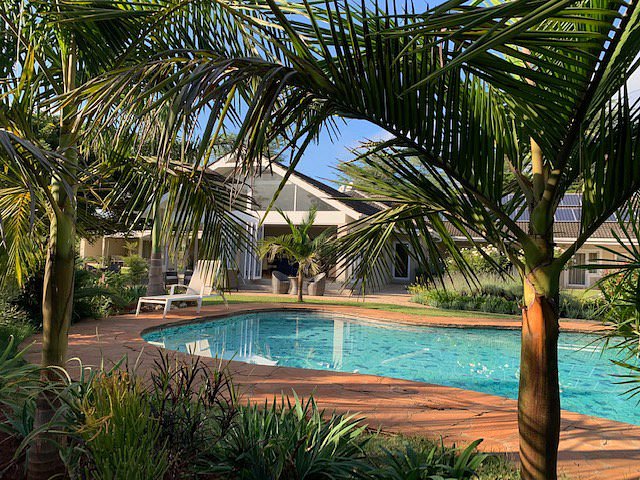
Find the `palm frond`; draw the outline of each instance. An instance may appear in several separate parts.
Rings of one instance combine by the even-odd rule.
[[[394,138],[371,152],[386,151],[387,179],[365,193],[395,201],[396,210],[388,218],[428,219],[450,245],[451,241],[441,225],[443,218],[468,238],[486,239],[508,254],[517,249],[537,250],[528,233],[544,234],[552,229],[554,209],[569,188],[583,186],[583,234],[574,247],[557,261],[566,262],[588,234],[621,205],[638,186],[636,112],[622,86],[637,66],[639,16],[635,3],[605,1],[519,0],[486,3],[450,1],[421,13],[348,1],[324,4],[263,0],[248,5],[213,2],[231,20],[225,25],[245,47],[226,37],[206,51],[170,51],[142,65],[113,72],[91,84],[84,98],[93,98],[85,115],[139,122],[145,116],[123,107],[133,95],[152,107],[170,102],[169,139],[193,132],[192,141],[211,142],[209,134],[199,136],[191,126],[206,118],[208,133],[215,122],[236,120],[239,130],[236,151],[240,173],[256,174],[255,163],[271,140],[285,138],[291,148],[290,166],[294,168],[307,147],[335,117],[365,119],[388,131]],[[533,188],[532,139],[542,148],[542,189]],[[528,210],[529,229],[521,228],[515,220]],[[392,235],[382,227],[378,230],[383,237]],[[379,237],[371,249],[380,252]],[[418,167],[406,161],[410,157],[417,159]]]
[[[316,215],[316,208],[311,208],[307,217],[298,225],[291,221],[280,209],[279,212],[288,224],[291,233],[264,239],[259,246],[258,251],[260,257],[272,261],[278,256],[282,256],[293,262],[297,263],[299,268],[306,274],[314,275],[320,271],[324,261],[328,260],[331,252],[329,245],[332,239],[332,233],[328,230],[323,231],[313,239],[310,234],[310,230],[313,226]]]

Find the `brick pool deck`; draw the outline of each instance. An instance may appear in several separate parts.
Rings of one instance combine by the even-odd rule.
[[[228,362],[235,381],[245,399],[262,402],[295,390],[302,397],[313,393],[319,405],[330,410],[358,412],[367,417],[369,426],[396,433],[424,435],[433,438],[443,437],[446,443],[467,443],[478,438],[484,438],[481,448],[486,451],[505,453],[517,459],[518,444],[516,402],[501,397],[431,384],[358,374],[253,365],[237,362]],[[68,358],[80,358],[84,366],[98,366],[104,360],[106,365],[127,356],[130,364],[139,359],[139,372],[145,374],[160,351],[143,341],[141,332],[171,323],[183,323],[201,318],[213,318],[246,311],[300,308],[341,313],[379,320],[383,319],[402,323],[467,327],[519,328],[519,322],[510,318],[484,319],[421,316],[371,310],[345,306],[248,303],[204,307],[199,315],[191,308],[172,311],[164,321],[159,313],[149,313],[139,316],[125,315],[97,321],[89,320],[73,325],[70,332]],[[640,427],[563,411],[559,461],[559,470],[572,479],[600,479],[621,480],[640,479]],[[581,321],[569,321],[560,323],[563,331],[594,332],[599,326]],[[27,357],[34,362],[39,360],[40,339],[37,335]],[[72,374],[78,370],[77,363],[71,361],[69,369]],[[216,360],[204,357],[205,362],[215,365]],[[187,357],[177,352],[177,357]]]

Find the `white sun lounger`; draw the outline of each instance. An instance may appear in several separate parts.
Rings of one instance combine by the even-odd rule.
[[[219,263],[211,260],[200,260],[197,265],[190,280],[189,285],[171,285],[169,295],[147,296],[139,298],[136,313],[138,317],[143,304],[155,304],[164,306],[163,320],[170,310],[172,302],[197,301],[197,312],[199,313],[201,308],[203,299],[218,294],[212,294],[216,269]],[[177,288],[182,288],[187,289],[185,293],[178,294],[174,293]]]

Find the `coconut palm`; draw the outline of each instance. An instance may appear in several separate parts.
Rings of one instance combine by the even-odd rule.
[[[116,205],[124,206],[121,220],[131,228],[141,219],[140,215],[161,191],[168,196],[169,212],[162,224],[163,235],[179,238],[190,235],[201,223],[205,225],[201,251],[210,258],[234,258],[237,244],[243,237],[239,221],[230,212],[240,205],[247,205],[222,179],[204,174],[200,160],[208,157],[208,151],[200,151],[197,162],[188,163],[186,157],[172,158],[169,147],[180,141],[187,142],[190,125],[178,133],[173,122],[172,138],[160,133],[161,145],[156,152],[142,152],[152,130],[132,130],[107,118],[94,118],[83,114],[80,107],[88,105],[72,94],[107,72],[148,61],[156,52],[174,48],[206,46],[211,49],[219,48],[221,39],[209,25],[224,25],[225,14],[199,2],[176,2],[169,0],[129,2],[103,0],[89,1],[66,0],[62,1],[0,0],[0,182],[2,193],[1,259],[10,264],[19,278],[35,265],[34,248],[41,245],[31,231],[44,232],[42,239],[46,245],[44,286],[42,363],[44,367],[64,365],[72,310],[76,237],[81,199],[92,198],[107,212]],[[39,440],[29,458],[29,478],[49,478],[61,466],[55,443]],[[110,108],[112,113],[124,111],[130,116],[143,109],[150,116],[161,116],[164,106],[140,103],[137,98],[128,97],[126,88]],[[34,426],[36,430],[47,424],[53,413],[51,398],[39,398]],[[38,124],[44,115],[55,119],[54,143],[46,143]],[[19,207],[6,201],[8,193],[20,201]],[[169,99],[171,86],[167,84],[162,94]],[[135,83],[140,80],[131,76],[130,82]],[[4,217],[15,212],[19,217]]]
[[[175,118],[215,118],[232,113],[241,120],[238,137],[243,146],[242,171],[252,173],[253,161],[273,138],[287,138],[293,167],[322,130],[346,118],[366,120],[389,132],[391,139],[369,148],[361,158],[381,158],[369,164],[378,174],[361,174],[355,165],[349,176],[361,178],[356,188],[389,206],[371,219],[351,226],[340,241],[355,274],[370,284],[381,278],[379,259],[388,258],[389,239],[400,234],[409,241],[414,257],[425,266],[445,248],[463,268],[465,263],[452,239],[452,232],[489,242],[509,256],[523,278],[524,289],[521,372],[518,406],[522,478],[527,479],[555,479],[560,425],[560,407],[557,360],[559,278],[561,270],[595,230],[640,187],[639,109],[629,98],[625,82],[636,69],[640,39],[640,11],[635,2],[592,0],[522,0],[483,2],[452,0],[419,13],[394,4],[380,9],[377,4],[344,2],[325,3],[276,0],[231,3],[215,2],[240,20],[230,34],[252,46],[247,56],[231,51],[168,52],[142,66],[108,75],[92,84],[92,95],[109,100],[132,74],[146,80],[134,89],[135,96],[154,98],[157,85],[173,81],[183,100],[172,105]],[[554,255],[554,213],[564,194],[572,189],[581,192],[581,231],[576,242],[562,254]],[[107,115],[109,110],[92,103],[96,115]],[[203,131],[199,140],[208,145],[211,135]]]
[[[307,217],[298,226],[282,211],[278,210],[287,223],[291,233],[265,239],[259,247],[259,254],[261,258],[267,257],[271,263],[278,256],[282,256],[291,262],[297,264],[297,302],[303,302],[303,296],[302,290],[305,276],[313,276],[320,272],[330,236],[330,232],[326,229],[314,238],[309,235],[315,221],[317,209],[311,208]]]

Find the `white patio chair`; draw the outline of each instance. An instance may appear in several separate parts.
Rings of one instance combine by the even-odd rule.
[[[197,305],[197,311],[199,314],[204,298],[217,295],[211,293],[214,286],[214,280],[220,265],[219,261],[205,260],[199,260],[188,285],[171,285],[169,295],[146,296],[139,298],[136,313],[138,317],[143,304],[155,304],[164,305],[163,320],[170,310],[172,302],[196,301]],[[185,293],[176,294],[175,290],[181,288],[187,289]]]

